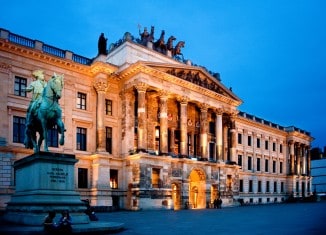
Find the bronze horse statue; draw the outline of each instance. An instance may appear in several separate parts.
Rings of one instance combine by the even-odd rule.
[[[162,30],[160,37],[153,45],[154,49],[155,50],[159,52],[164,53],[166,52],[166,47],[164,38],[165,32],[166,31]]]
[[[170,36],[168,39],[167,43],[166,44],[166,48],[167,50],[172,52],[173,50],[173,41],[177,39],[173,36]]]
[[[48,130],[56,125],[58,130],[61,135],[59,142],[60,146],[64,144],[64,135],[65,129],[64,124],[62,120],[62,112],[61,108],[58,103],[58,101],[61,97],[64,83],[64,76],[54,74],[47,84],[43,91],[42,98],[39,104],[34,113],[31,113],[31,119],[30,123],[26,127],[26,139],[25,148],[34,148],[35,153],[39,152],[44,139],[44,151],[48,152],[48,143],[47,139],[48,135]],[[39,138],[37,141],[36,133],[39,132]]]
[[[173,56],[182,55],[181,51],[181,47],[182,49],[185,45],[185,42],[183,41],[179,41],[173,50],[172,56],[173,54]]]

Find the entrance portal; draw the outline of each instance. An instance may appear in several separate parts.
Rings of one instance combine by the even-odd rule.
[[[189,208],[198,209],[202,209],[206,208],[206,180],[205,173],[200,169],[195,169],[190,173],[189,180]]]

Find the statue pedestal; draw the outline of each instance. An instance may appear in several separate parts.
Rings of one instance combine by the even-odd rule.
[[[86,208],[85,204],[81,201],[79,193],[75,192],[74,181],[74,166],[77,161],[74,155],[57,153],[43,152],[38,152],[15,162],[14,165],[16,180],[16,188],[6,209],[5,220],[19,224],[34,225],[42,225],[45,217],[49,211],[55,211],[57,214],[55,221],[59,220],[62,211],[68,210],[72,218],[73,224],[82,224],[89,223],[89,219],[85,212]]]

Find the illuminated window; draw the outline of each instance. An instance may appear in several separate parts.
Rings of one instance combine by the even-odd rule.
[[[13,142],[18,143],[24,143],[25,133],[25,125],[26,119],[27,118],[23,117],[14,116],[13,119]]]
[[[110,169],[110,187],[113,189],[117,189],[118,187],[118,170]]]
[[[86,110],[86,94],[79,92],[77,94],[76,107],[79,109]]]
[[[27,83],[27,79],[19,77],[16,76],[15,79],[14,89],[14,93],[17,97],[18,96],[26,97],[26,91],[24,90],[26,87]]]
[[[160,169],[158,168],[152,168],[152,188],[158,188],[160,187],[159,182],[160,184]]]
[[[232,176],[231,175],[227,175],[227,178],[226,183],[227,189],[231,191],[232,189]]]

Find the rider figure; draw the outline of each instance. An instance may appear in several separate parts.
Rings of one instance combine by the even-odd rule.
[[[26,124],[27,130],[29,128],[31,124],[36,111],[36,110],[40,104],[42,98],[42,94],[44,89],[46,85],[46,81],[44,79],[44,74],[42,70],[34,70],[32,74],[35,79],[35,81],[31,82],[29,86],[25,88],[26,93],[27,92],[33,92],[32,99],[27,110],[26,120]],[[26,145],[28,143],[25,143],[25,147]]]

